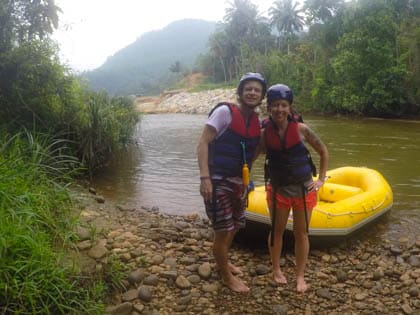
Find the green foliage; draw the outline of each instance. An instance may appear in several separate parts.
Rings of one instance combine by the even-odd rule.
[[[273,34],[278,33],[276,41],[266,40],[257,44],[257,40],[238,33],[233,37],[231,30],[243,30],[244,20],[228,18],[209,39],[209,52],[200,56],[198,68],[215,83],[222,81],[232,83],[241,73],[249,71],[262,71],[270,84],[285,83],[292,87],[296,96],[296,102],[300,110],[307,111],[388,117],[419,116],[420,112],[420,7],[419,1],[371,0],[338,1],[326,0],[305,0],[303,9],[307,18],[307,31],[299,32],[302,28],[302,10],[297,8],[297,4],[290,0],[280,0],[275,2],[269,10],[270,24],[260,19],[258,12],[253,12],[247,16],[246,25],[259,24],[258,20],[263,21],[261,25],[270,26]],[[254,8],[249,1],[234,1],[227,17],[239,17],[246,6]],[[242,44],[238,47],[233,44],[237,42]]]
[[[104,91],[96,93],[92,91],[88,93],[87,107],[84,116],[84,122],[78,126],[76,143],[78,143],[79,156],[88,169],[91,173],[102,166],[120,146],[129,143],[133,134],[133,130],[139,119],[139,114],[135,112],[133,102],[127,98],[120,97],[118,98],[112,98]]]
[[[99,298],[98,291],[83,287],[77,280],[77,275],[70,269],[61,265],[62,249],[70,245],[69,240],[73,238],[72,231],[75,221],[70,212],[71,200],[63,184],[63,174],[71,172],[73,167],[67,168],[69,157],[51,153],[58,145],[55,139],[44,135],[18,134],[12,137],[3,129],[0,133],[1,145],[0,152],[0,308],[3,314],[86,314],[87,311],[98,314],[101,307],[95,299]]]
[[[24,128],[56,135],[60,138],[70,140],[65,149],[67,155],[78,157],[90,173],[101,167],[110,157],[113,151],[120,146],[128,143],[139,118],[134,108],[134,103],[127,98],[110,97],[106,92],[90,92],[83,83],[69,73],[67,69],[60,65],[54,48],[46,41],[32,41],[0,55],[0,101],[2,105],[0,109],[0,124],[7,124],[12,132]]]
[[[35,39],[41,39],[45,38],[50,34],[58,27],[58,12],[61,11],[55,4],[54,0],[35,1],[25,0],[2,0],[0,7],[0,52],[6,51],[17,45],[20,45],[31,41]]]

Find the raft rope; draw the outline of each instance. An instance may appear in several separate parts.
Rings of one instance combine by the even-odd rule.
[[[302,195],[304,207],[304,213],[305,217],[306,229],[307,234],[309,234],[309,224],[308,220],[307,207],[305,195],[305,187],[303,183],[301,185]]]
[[[384,199],[377,205],[367,210],[354,212],[353,211],[338,213],[333,213],[326,211],[320,210],[315,207],[312,211],[316,211],[330,217],[338,217],[343,216],[354,215],[363,214],[369,211],[372,212],[373,212],[383,205],[384,204],[386,200]]]
[[[274,246],[274,237],[275,229],[276,211],[276,202],[277,186],[275,185],[273,186],[272,187],[272,222],[270,238],[270,245],[271,247]]]

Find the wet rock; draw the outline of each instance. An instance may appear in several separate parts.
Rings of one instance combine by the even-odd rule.
[[[255,269],[255,273],[258,275],[263,275],[267,274],[271,272],[271,268],[266,265],[260,264],[258,264]]]
[[[191,288],[191,284],[189,280],[183,276],[181,275],[179,276],[178,276],[175,282],[178,288],[183,289],[187,289]]]
[[[126,292],[122,295],[122,301],[126,302],[128,301],[132,301],[136,299],[137,299],[139,294],[137,289],[133,289]]]
[[[202,264],[198,267],[198,274],[204,279],[209,279],[211,275],[212,271],[210,264],[210,263],[207,262]]]
[[[142,269],[138,269],[130,273],[128,277],[128,281],[133,284],[140,283],[147,275],[147,273]]]
[[[418,256],[410,256],[408,259],[407,263],[411,265],[413,267],[420,267],[420,257]]]
[[[78,249],[81,250],[86,250],[91,248],[92,246],[92,241],[90,240],[84,240],[86,241],[79,242],[77,245]]]
[[[87,228],[80,226],[79,225],[76,229],[76,234],[79,240],[82,241],[88,240],[91,239],[92,235],[91,236],[91,231]]]
[[[316,291],[316,295],[323,298],[330,300],[333,298],[332,294],[329,290],[325,288],[321,288]]]
[[[145,285],[149,285],[154,286],[158,284],[159,282],[159,277],[155,275],[151,275],[147,276],[147,277],[143,279],[143,284]]]
[[[160,275],[162,278],[175,280],[177,278],[178,274],[179,273],[175,270],[170,270],[172,271],[162,271],[160,274]]]
[[[406,304],[404,304],[401,307],[401,311],[402,309],[403,313],[409,315],[414,314],[414,312],[412,308],[411,309],[410,305]]]
[[[272,310],[273,314],[278,315],[286,315],[288,313],[288,309],[289,309],[287,305],[274,305],[272,308]]]
[[[400,255],[404,252],[403,248],[402,248],[398,246],[392,246],[390,249],[390,251],[393,255],[398,256],[396,255]]]
[[[89,250],[88,255],[93,258],[96,259],[100,259],[105,256],[108,252],[108,250],[105,246],[105,242],[99,242],[99,243],[95,245]]]
[[[94,199],[99,203],[105,203],[105,198],[102,196],[95,196]]]
[[[141,285],[138,289],[138,296],[141,300],[146,302],[150,302],[152,298],[152,293],[149,287]]]
[[[336,277],[338,282],[343,282],[347,281],[348,277],[346,272],[344,270],[340,269],[336,271]]]
[[[411,297],[418,297],[419,295],[419,288],[416,286],[412,286],[414,287],[410,287],[408,292]]]
[[[106,313],[112,315],[131,315],[131,314],[133,307],[132,303],[128,302],[126,302],[117,306],[107,309]]]

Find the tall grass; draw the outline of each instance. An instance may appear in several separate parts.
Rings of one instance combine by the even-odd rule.
[[[56,154],[65,148],[65,142],[42,135],[34,135],[28,132],[18,134],[12,137],[0,129],[0,138],[2,145],[0,149],[0,314],[100,314],[101,308],[100,303],[104,288],[99,284],[91,288],[83,287],[81,280],[72,268],[66,266],[61,262],[66,248],[71,245],[70,241],[74,236],[72,232],[75,219],[71,213],[71,199],[65,185],[78,162],[71,156]]]

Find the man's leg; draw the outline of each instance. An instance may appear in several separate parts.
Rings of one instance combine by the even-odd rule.
[[[232,291],[237,292],[243,292],[241,293],[249,292],[249,288],[246,286],[244,282],[237,278],[232,274],[230,264],[229,266],[228,254],[231,243],[235,234],[235,229],[230,231],[215,231],[215,235],[213,247],[213,252],[216,262],[221,274],[222,279],[225,285],[229,287]]]

